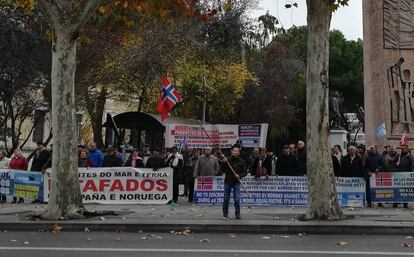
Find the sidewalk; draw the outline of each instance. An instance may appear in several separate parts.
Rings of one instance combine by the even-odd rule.
[[[50,231],[54,224],[59,224],[63,227],[63,231],[83,231],[87,228],[92,231],[127,231],[136,232],[141,230],[146,232],[153,231],[161,232],[182,231],[187,227],[193,232],[258,233],[266,233],[275,234],[279,233],[346,234],[414,234],[414,212],[413,208],[405,209],[394,209],[389,207],[381,208],[344,208],[344,213],[349,216],[347,219],[338,221],[309,221],[305,222],[297,221],[296,217],[305,212],[305,208],[281,207],[255,207],[242,206],[242,220],[235,220],[234,216],[230,215],[230,220],[221,220],[221,205],[213,206],[195,206],[182,200],[177,208],[173,209],[168,205],[109,205],[87,204],[86,207],[90,210],[114,210],[118,215],[90,218],[81,220],[43,221],[34,221],[25,219],[26,215],[45,206],[37,204],[3,204],[0,208],[0,230],[12,231],[16,230],[33,231],[43,230]]]

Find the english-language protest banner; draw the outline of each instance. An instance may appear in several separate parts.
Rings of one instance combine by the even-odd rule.
[[[172,168],[163,168],[156,171],[150,169],[126,167],[114,167],[112,168],[79,168],[79,179],[82,199],[84,203],[117,204],[167,204],[172,198]],[[44,180],[44,201],[48,201],[51,187],[50,175],[48,173]]]
[[[244,147],[252,148],[255,147],[265,147],[268,128],[268,124],[236,124],[232,125],[224,124],[207,124],[202,127],[199,125],[177,124],[167,124],[165,138],[165,147],[171,147],[175,146],[180,147],[185,144],[188,148],[204,148],[208,146],[212,146],[222,148],[229,148],[237,142],[237,140],[241,140]]]
[[[0,193],[3,195],[23,198],[28,199],[38,199],[39,195],[39,192],[43,186],[42,173],[38,172],[31,172],[16,170],[4,169],[0,169]]]
[[[307,177],[292,177],[284,176],[255,179],[253,176],[247,176],[242,180],[251,197],[249,198],[243,190],[241,190],[241,204],[248,205],[275,206],[308,206],[308,192]],[[224,193],[224,177],[198,177],[195,182],[194,196],[193,200],[194,204],[222,204]],[[365,180],[362,178],[350,178],[340,177],[336,178],[337,192],[341,207],[342,206],[361,207],[365,207]]]
[[[381,203],[395,203],[410,202],[414,202],[414,172],[397,172],[393,173],[385,172],[375,174],[370,178],[371,196],[371,201]]]

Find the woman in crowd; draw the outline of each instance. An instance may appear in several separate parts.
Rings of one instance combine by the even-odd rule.
[[[84,149],[80,150],[78,162],[78,167],[82,167],[86,168],[93,167],[93,163],[89,157],[88,156],[88,151]]]
[[[14,155],[10,161],[9,166],[10,169],[17,170],[22,170],[27,171],[28,167],[28,160],[22,154],[21,150],[18,148],[14,151]],[[19,198],[18,203],[22,203],[24,202],[24,198]],[[13,202],[11,203],[15,203],[17,202],[17,198],[15,197],[13,197]]]
[[[140,156],[140,154],[139,150],[135,149],[131,154],[131,155],[124,165],[126,167],[142,168],[146,168],[145,167],[143,160]]]

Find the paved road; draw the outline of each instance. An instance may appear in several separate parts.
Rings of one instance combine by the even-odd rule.
[[[408,239],[404,236],[330,235],[289,235],[289,239],[283,237],[287,235],[217,234],[191,234],[187,236],[170,234],[120,233],[91,232],[87,233],[69,232],[54,233],[48,232],[0,232],[0,256],[17,257],[67,257],[71,256],[82,257],[128,257],[132,256],[169,257],[195,256],[200,257],[219,257],[238,256],[242,257],[291,256],[414,256],[414,248],[401,247],[401,243],[414,244],[414,239]],[[343,246],[337,245],[340,240],[350,244]],[[210,242],[200,242],[206,239]]]

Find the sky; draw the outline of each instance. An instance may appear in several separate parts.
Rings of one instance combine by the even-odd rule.
[[[256,10],[252,15],[254,18],[266,13],[267,10],[278,19],[285,29],[289,28],[293,25],[299,26],[300,25],[306,25],[306,0],[259,0],[259,10]],[[349,0],[349,5],[338,9],[333,15],[331,25],[331,29],[337,29],[341,31],[347,39],[352,40],[362,39],[363,30],[362,23],[362,0]],[[294,3],[294,2],[298,3],[298,8],[293,8],[287,9],[284,7],[286,3]]]

